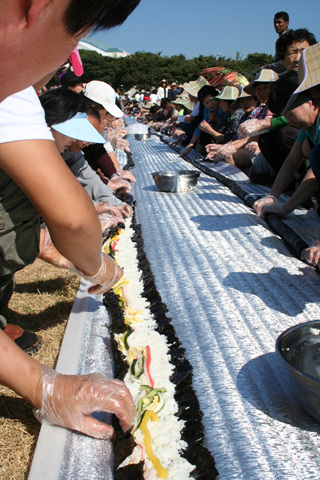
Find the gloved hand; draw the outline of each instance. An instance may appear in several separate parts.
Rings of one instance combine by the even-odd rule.
[[[229,142],[224,145],[223,145],[219,151],[219,155],[224,158],[230,157],[231,156],[236,153],[237,150],[236,149],[232,142]]]
[[[112,129],[109,129],[108,134],[108,138],[111,144],[114,149],[119,149],[125,151],[130,148],[129,147],[129,142],[126,140],[122,138],[127,135],[127,131],[125,128],[121,128],[116,130]]]
[[[254,211],[255,210],[259,217],[263,217],[262,212],[263,207],[267,205],[278,204],[279,202],[277,198],[270,194],[254,202],[253,207]]]
[[[109,180],[108,185],[113,191],[116,191],[121,188],[122,189],[126,192],[128,192],[132,189],[131,188],[130,182],[120,177],[113,177],[113,178]]]
[[[239,139],[243,139],[243,138],[255,136],[268,132],[271,127],[271,122],[269,118],[258,120],[260,119],[251,119],[247,120],[239,125],[237,133]]]
[[[215,159],[217,155],[219,155],[222,145],[214,144],[209,144],[205,146],[207,153],[207,158],[213,160]]]
[[[253,141],[249,143],[244,147],[251,155],[258,155],[256,154],[260,153],[260,149],[258,143],[258,142]]]
[[[282,205],[279,203],[275,204],[267,204],[262,207],[261,214],[262,217],[265,218],[267,214],[274,214],[280,217],[281,218],[285,218],[287,215],[284,213]]]
[[[120,176],[123,179],[128,181],[132,183],[135,183],[136,180],[134,176],[130,171],[126,170],[118,170],[117,172]]]
[[[48,263],[56,266],[62,268],[74,270],[75,268],[72,262],[71,262],[60,254],[52,242],[50,234],[45,224],[41,224],[40,232],[39,251],[38,258]]]
[[[98,271],[95,275],[87,275],[82,272],[78,270],[74,270],[83,278],[94,285],[87,290],[91,294],[99,295],[104,293],[111,289],[111,287],[123,276],[123,272],[114,261],[113,259],[103,252],[101,252],[101,265]]]
[[[124,218],[128,218],[132,216],[132,213],[133,211],[131,206],[125,203],[121,203],[123,204],[118,204],[117,206],[121,214]]]
[[[106,232],[105,231],[117,226],[119,222],[120,223],[124,223],[123,217],[121,215],[121,219],[111,213],[107,212],[106,212],[99,215],[98,216],[101,225],[102,233]]]
[[[135,411],[131,395],[124,383],[113,379],[109,379],[99,372],[86,375],[64,375],[58,373],[47,366],[42,365],[42,399],[41,408],[35,413],[41,421],[45,420],[52,424],[62,426],[85,434],[95,438],[108,439],[113,436],[113,428],[91,416],[92,412],[107,412],[116,414],[124,431],[128,430],[132,423]]]
[[[320,243],[319,241],[315,241],[307,248],[303,250],[301,256],[301,260],[310,265],[314,267],[320,267],[319,263],[320,257]]]
[[[109,204],[111,203],[104,201],[106,202],[101,202],[95,205],[95,209],[96,209],[98,215],[102,214],[107,212],[108,213],[112,214],[120,220],[122,219],[122,215],[117,205]]]

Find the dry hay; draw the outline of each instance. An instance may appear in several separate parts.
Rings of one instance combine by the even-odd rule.
[[[57,268],[38,260],[34,264],[29,266],[17,273],[15,277],[16,283],[15,291],[4,314],[8,322],[41,335],[43,339],[43,346],[34,358],[54,368],[58,355],[65,328],[79,285],[79,278],[68,271]],[[27,478],[40,428],[40,425],[34,417],[32,411],[32,406],[9,389],[0,386],[0,447],[1,451],[0,480],[21,480]]]

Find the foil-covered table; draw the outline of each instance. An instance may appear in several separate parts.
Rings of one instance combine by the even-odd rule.
[[[151,173],[155,171],[190,169],[194,168],[155,136],[142,143],[130,137],[136,182],[134,192],[137,223],[141,223],[145,250],[153,272],[157,288],[168,308],[172,323],[193,367],[194,386],[202,409],[207,445],[215,459],[222,480],[295,480],[320,478],[320,427],[298,404],[288,375],[275,351],[275,341],[279,334],[290,326],[320,317],[320,276],[309,267],[292,256],[279,237],[272,233],[264,222],[230,191],[212,178],[202,173],[195,190],[180,194],[159,192],[154,183]],[[61,450],[57,459],[51,458],[49,465],[56,465],[55,476],[41,476],[42,470],[48,472],[48,460],[43,442],[38,445],[29,480],[73,479],[100,480],[112,478],[108,463],[113,459],[107,443],[91,439],[53,427],[46,426],[47,444],[52,442],[52,431],[59,431],[64,436],[56,442]],[[79,354],[66,373],[82,373],[99,369],[105,373],[111,368],[112,359],[108,357],[108,331],[97,300],[86,297],[84,284],[77,299],[79,311],[72,316],[82,314],[83,332],[78,333]],[[59,360],[58,366],[63,372],[67,363]],[[94,350],[88,345],[95,340]],[[69,332],[76,328],[74,320]],[[92,321],[92,316],[98,316],[98,321]],[[52,447],[49,455],[55,456]]]

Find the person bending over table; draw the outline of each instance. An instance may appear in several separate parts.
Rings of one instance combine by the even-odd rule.
[[[65,60],[76,46],[81,37],[85,36],[95,24],[100,30],[121,24],[136,6],[140,0],[93,0],[89,3],[82,0],[5,0],[0,3],[0,36],[1,42],[0,61],[5,74],[0,77],[0,167],[15,183],[27,200],[22,200],[20,212],[25,208],[26,222],[21,224],[21,228],[28,227],[31,240],[22,246],[23,263],[31,263],[36,256],[39,239],[39,224],[36,211],[44,218],[57,249],[92,281],[91,293],[106,291],[121,275],[121,271],[107,258],[101,256],[101,227],[92,202],[62,160],[46,125],[41,107],[35,91],[28,89],[25,95],[19,95],[6,101],[9,96],[39,82],[43,86],[45,76],[49,77]],[[111,438],[113,428],[96,420],[90,414],[95,411],[108,411],[117,415],[123,428],[128,429],[133,419],[134,409],[131,395],[122,382],[110,379],[101,374],[78,375],[62,375],[43,365],[23,352],[5,333],[0,330],[0,382],[28,400],[35,408],[40,409],[41,416],[48,421],[99,438]],[[20,233],[9,229],[1,234],[2,244],[16,247]],[[6,275],[6,266],[0,268],[0,276]],[[3,249],[1,253],[1,264],[6,263]]]

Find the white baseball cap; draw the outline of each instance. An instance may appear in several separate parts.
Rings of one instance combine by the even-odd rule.
[[[119,118],[123,116],[123,112],[121,110],[116,104],[116,94],[114,89],[108,84],[104,82],[100,81],[90,81],[85,87],[83,91],[85,96],[95,102],[103,106],[107,111],[109,113],[115,117]]]

